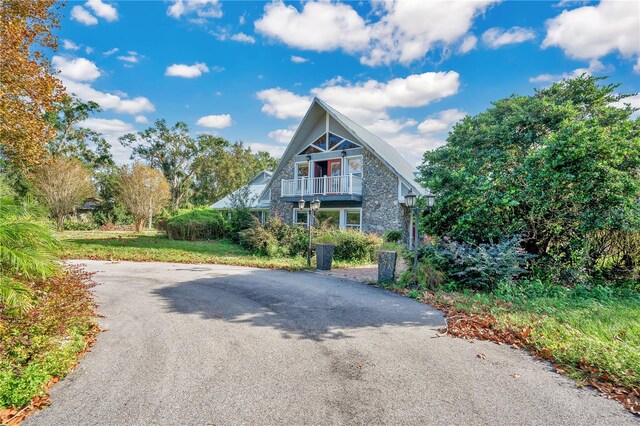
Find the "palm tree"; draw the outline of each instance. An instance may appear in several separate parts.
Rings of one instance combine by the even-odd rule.
[[[56,273],[59,269],[59,265],[54,254],[57,246],[57,242],[49,225],[42,220],[36,207],[29,204],[19,204],[0,175],[0,307],[28,309],[31,305],[32,295],[29,287],[25,285],[23,281],[38,278],[46,278]]]

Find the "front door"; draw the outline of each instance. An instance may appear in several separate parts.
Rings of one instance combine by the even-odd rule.
[[[328,161],[328,188],[327,192],[334,194],[341,192],[341,183],[342,159],[333,159]]]

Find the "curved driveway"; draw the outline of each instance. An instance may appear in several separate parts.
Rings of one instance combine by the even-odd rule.
[[[35,414],[26,424],[32,425],[339,424],[624,424],[638,424],[637,419],[616,403],[603,398],[593,391],[576,388],[573,382],[554,373],[547,364],[535,361],[523,352],[489,343],[436,336],[436,329],[444,324],[440,312],[382,289],[310,272],[295,273],[213,265],[83,261],[90,270],[99,271],[94,278],[101,284],[95,288],[104,328],[93,350],[81,360],[79,368],[51,389],[52,406]]]

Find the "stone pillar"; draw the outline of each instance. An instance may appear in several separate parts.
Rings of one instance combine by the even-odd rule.
[[[335,245],[333,244],[328,244],[316,243],[316,256],[317,266],[316,266],[318,270],[331,270],[332,265],[332,261]]]
[[[378,254],[378,283],[393,282],[395,278],[395,274],[397,257],[397,252],[390,250],[381,250]]]

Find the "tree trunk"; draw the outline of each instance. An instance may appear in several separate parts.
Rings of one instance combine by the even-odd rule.
[[[64,215],[59,215],[57,216],[56,217],[56,226],[58,231],[63,231],[64,229]]]

